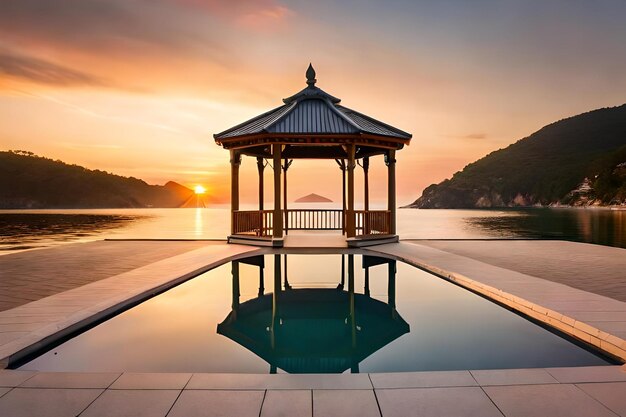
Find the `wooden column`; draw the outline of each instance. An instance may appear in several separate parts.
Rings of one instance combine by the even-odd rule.
[[[363,172],[364,176],[364,211],[366,212],[364,218],[364,234],[367,235],[370,233],[369,217],[367,213],[369,210],[369,179],[368,175],[369,169],[369,157],[364,157],[362,163]]]
[[[369,179],[368,175],[369,169],[369,157],[364,157],[363,160],[363,165],[362,165],[364,176],[364,210],[367,211],[369,210]]]
[[[355,144],[351,144],[347,146],[348,157],[346,166],[347,172],[347,200],[346,223],[346,237],[356,237],[356,228],[354,206],[354,179],[355,157]]]
[[[231,235],[235,235],[235,217],[234,213],[239,210],[239,167],[241,163],[241,156],[239,152],[240,151],[232,150],[230,152],[231,176]]]
[[[285,234],[288,234],[288,229],[287,208],[287,204],[288,200],[287,193],[287,172],[293,160],[289,161],[289,160],[285,158],[284,163],[282,167],[283,171],[283,201],[284,223],[284,230]]]
[[[265,169],[264,159],[261,157],[257,157],[257,165],[259,177],[259,210],[262,211],[264,206],[264,167]]]
[[[346,201],[346,161],[342,160],[340,165],[342,172],[342,210],[343,214],[342,225],[342,232],[346,234],[346,210],[347,206]]]
[[[385,162],[388,168],[388,209],[390,212],[390,234],[395,235],[396,233],[396,176],[395,169],[396,163],[395,154],[395,150],[389,150],[385,155]]]
[[[283,238],[283,218],[281,206],[281,161],[282,145],[278,144],[272,145],[274,178],[274,200],[273,223],[273,237],[278,238]]]
[[[342,172],[342,212],[341,221],[342,233],[346,234],[346,161],[343,159],[335,159],[335,160],[339,167]]]

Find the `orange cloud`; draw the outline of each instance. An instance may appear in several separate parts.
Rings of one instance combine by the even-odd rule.
[[[228,19],[239,26],[252,30],[269,31],[275,30],[281,27],[287,22],[287,18],[295,13],[292,10],[272,0],[241,0],[235,1],[213,0],[175,0],[177,3],[194,7],[202,8],[208,11],[212,14]]]
[[[264,9],[246,14],[237,19],[237,23],[241,26],[255,30],[261,30],[265,31],[270,30],[274,30],[280,27],[293,12],[288,8],[281,6],[273,6],[270,8]]]
[[[108,85],[103,79],[84,72],[53,63],[48,61],[25,55],[8,52],[4,52],[0,50],[0,74],[10,77],[19,79],[28,80],[37,83],[59,86],[94,86],[98,87]]]

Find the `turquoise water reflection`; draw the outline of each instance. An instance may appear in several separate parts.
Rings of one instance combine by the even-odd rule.
[[[273,372],[375,372],[603,365],[607,361],[493,303],[439,278],[400,262],[358,255],[268,255],[221,266],[123,313],[72,339],[24,365],[23,369],[61,371],[223,372],[264,373]]]

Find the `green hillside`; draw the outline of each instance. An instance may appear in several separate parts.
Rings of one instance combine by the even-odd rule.
[[[129,208],[152,207],[180,207],[194,195],[192,190],[174,182],[169,182],[163,186],[150,185],[139,179],[130,177],[124,177],[97,170],[90,170],[77,165],[72,165],[37,156],[29,152],[16,151],[0,152],[0,208]]]
[[[452,178],[426,188],[421,197],[408,206],[418,208],[463,208],[524,206],[557,204],[576,205],[602,205],[626,203],[626,119],[626,104],[618,107],[600,109],[558,121],[507,147],[491,153],[454,174]],[[586,184],[578,189],[587,177]]]

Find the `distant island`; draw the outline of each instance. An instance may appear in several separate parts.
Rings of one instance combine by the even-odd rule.
[[[503,149],[498,150],[467,166],[461,171],[454,174],[452,178],[426,188],[418,199],[406,207],[415,208],[476,208],[530,206],[601,206],[626,204],[626,104],[618,107],[599,109],[555,122]]]
[[[66,208],[140,208],[149,207],[172,208],[189,206],[196,198],[194,191],[171,180],[164,185],[150,185],[139,179],[131,177],[124,177],[97,170],[90,170],[77,165],[70,165],[60,161],[37,156],[30,152],[20,151],[0,151],[0,209],[21,209]]]
[[[295,200],[295,203],[328,203],[332,202],[332,200],[326,197],[313,193],[310,194],[302,197],[301,197]]]

